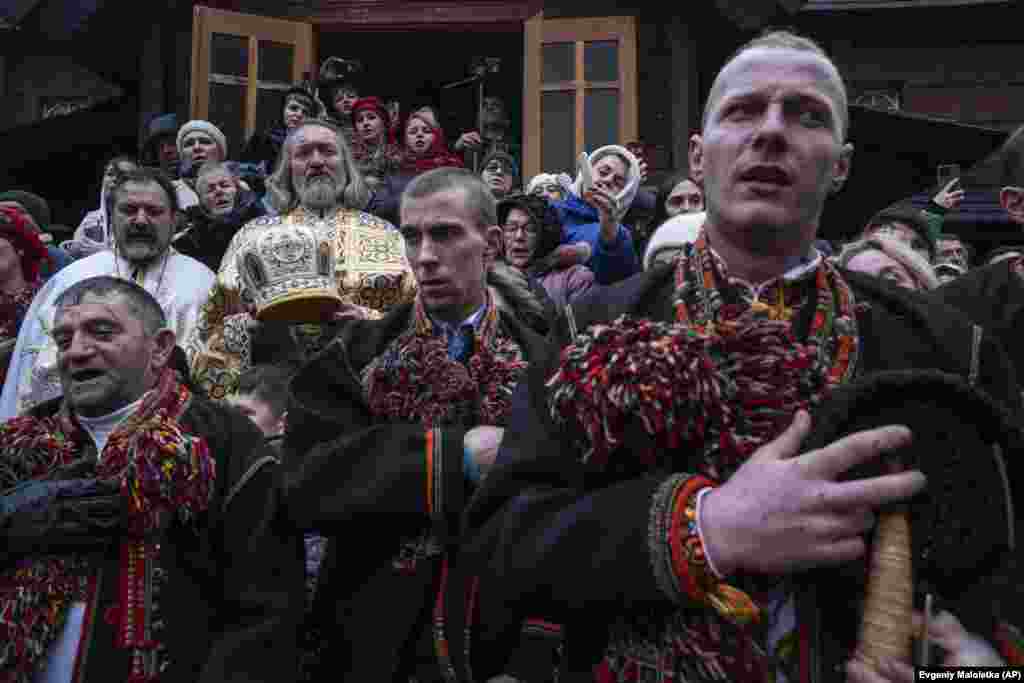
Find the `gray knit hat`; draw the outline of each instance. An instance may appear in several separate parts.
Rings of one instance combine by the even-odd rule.
[[[227,139],[223,132],[213,124],[207,121],[199,120],[191,120],[183,125],[178,131],[176,143],[179,155],[183,153],[182,146],[183,140],[189,133],[196,132],[202,132],[212,137],[220,149],[222,160],[227,160]]]

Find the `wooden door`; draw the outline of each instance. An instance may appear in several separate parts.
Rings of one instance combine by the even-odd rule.
[[[190,113],[193,119],[209,120],[220,128],[228,138],[229,158],[236,158],[254,132],[274,125],[280,121],[284,91],[305,80],[316,81],[312,23],[289,21],[196,6],[194,10]]]

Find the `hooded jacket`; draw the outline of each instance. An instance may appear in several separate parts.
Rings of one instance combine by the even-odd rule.
[[[591,166],[605,156],[618,153],[629,162],[625,187],[615,197],[618,204],[618,211],[615,219],[619,223],[615,242],[606,245],[600,238],[600,218],[598,210],[581,198],[583,181],[582,174],[578,174],[566,199],[552,204],[559,214],[563,229],[562,244],[586,242],[591,246],[592,256],[586,265],[593,271],[596,281],[600,284],[611,284],[623,280],[640,271],[640,264],[629,229],[620,223],[633,202],[640,185],[640,167],[637,158],[625,148],[617,145],[609,145],[598,149],[588,156]]]

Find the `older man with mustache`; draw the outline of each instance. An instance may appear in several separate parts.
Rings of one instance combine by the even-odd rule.
[[[284,225],[306,226],[335,240],[337,286],[346,306],[344,316],[374,319],[393,305],[412,300],[416,285],[405,261],[400,236],[390,223],[362,211],[371,195],[354,162],[343,132],[330,122],[310,120],[292,130],[284,142],[277,169],[267,182],[269,199],[278,216],[259,218],[240,228],[223,256],[215,285],[186,347],[194,380],[213,397],[224,398],[236,392],[240,374],[253,364],[310,357],[335,336],[336,323],[327,320],[322,324],[267,323],[256,326],[247,304],[249,297],[237,270],[236,254],[265,230]]]
[[[186,338],[196,321],[199,308],[214,282],[214,273],[199,261],[179,253],[170,246],[179,208],[176,193],[171,181],[159,171],[140,169],[126,173],[107,195],[107,213],[111,218],[114,241],[113,250],[105,250],[74,262],[56,274],[36,296],[24,319],[0,400],[0,420],[6,420],[26,412],[39,403],[62,396],[57,367],[57,349],[50,332],[54,316],[54,303],[63,292],[79,280],[100,275],[112,275],[136,282],[153,295],[161,305],[177,337]]]

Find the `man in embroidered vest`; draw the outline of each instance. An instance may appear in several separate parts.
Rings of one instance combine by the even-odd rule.
[[[179,253],[170,245],[179,211],[173,186],[161,172],[148,169],[138,169],[124,175],[106,196],[115,242],[113,250],[105,250],[74,262],[53,276],[35,297],[22,325],[0,399],[0,419],[8,419],[26,412],[37,404],[61,395],[56,359],[56,349],[51,333],[55,300],[69,287],[88,276],[109,275],[133,280],[155,296],[160,303],[178,340],[186,338],[196,323],[198,312],[214,281],[214,273],[197,260]]]
[[[381,320],[347,322],[329,348],[302,369],[294,380],[284,447],[286,463],[295,464],[284,495],[288,517],[303,530],[318,530],[330,538],[313,610],[327,639],[324,660],[313,679],[332,680],[343,671],[351,681],[434,681],[446,678],[444,639],[432,642],[430,615],[439,585],[445,580],[444,554],[457,542],[462,506],[493,458],[507,420],[510,397],[542,338],[497,306],[485,283],[488,246],[500,238],[495,201],[481,181],[467,169],[441,168],[420,175],[406,188],[401,205],[401,234],[419,292],[414,302],[396,307]]]
[[[708,215],[696,243],[685,246],[678,258],[569,305],[545,358],[534,358],[513,402],[512,414],[494,466],[467,510],[458,567],[476,580],[468,596],[447,595],[438,612],[465,641],[449,643],[456,669],[465,680],[481,680],[500,671],[523,615],[543,615],[566,625],[565,680],[600,681],[668,680],[689,683],[717,681],[912,681],[914,671],[904,664],[852,665],[848,624],[856,635],[858,593],[833,570],[820,572],[829,589],[804,602],[810,569],[848,563],[865,555],[865,538],[881,505],[911,498],[931,484],[919,470],[844,480],[845,471],[912,442],[906,427],[889,426],[853,433],[814,451],[800,448],[812,425],[807,411],[858,374],[903,369],[936,369],[959,377],[976,376],[977,384],[1008,405],[1020,402],[1007,360],[993,340],[983,337],[971,368],[973,327],[954,312],[877,281],[836,269],[813,248],[825,197],[840,188],[851,169],[846,93],[837,69],[813,40],[774,31],[742,47],[717,75],[707,101],[702,132],[691,139],[691,168],[705,184]],[[942,643],[945,664],[1001,663],[992,644],[967,631],[949,611],[932,619],[931,639]]]
[[[272,226],[303,225],[335,241],[336,275],[339,292],[347,306],[345,316],[376,318],[396,304],[409,301],[414,296],[415,284],[403,257],[401,239],[391,224],[363,211],[370,193],[357,169],[344,134],[334,125],[321,120],[307,121],[290,132],[283,145],[277,169],[267,182],[272,208],[281,215],[259,218],[244,225],[233,237],[221,261],[215,284],[200,312],[197,327],[185,346],[195,382],[214,398],[224,398],[237,392],[239,375],[253,364],[274,364],[287,357],[310,358],[330,341],[338,329],[336,323],[293,325],[271,322],[254,327],[249,310],[253,300],[239,276],[236,260],[239,250]]]
[[[58,296],[53,331],[63,394],[0,426],[0,680],[21,683],[280,681],[292,678],[296,664],[296,604],[302,600],[301,548],[294,535],[283,535],[260,523],[272,489],[275,460],[257,428],[239,412],[194,395],[173,363],[176,338],[158,301],[134,282],[102,275],[76,283]]]

